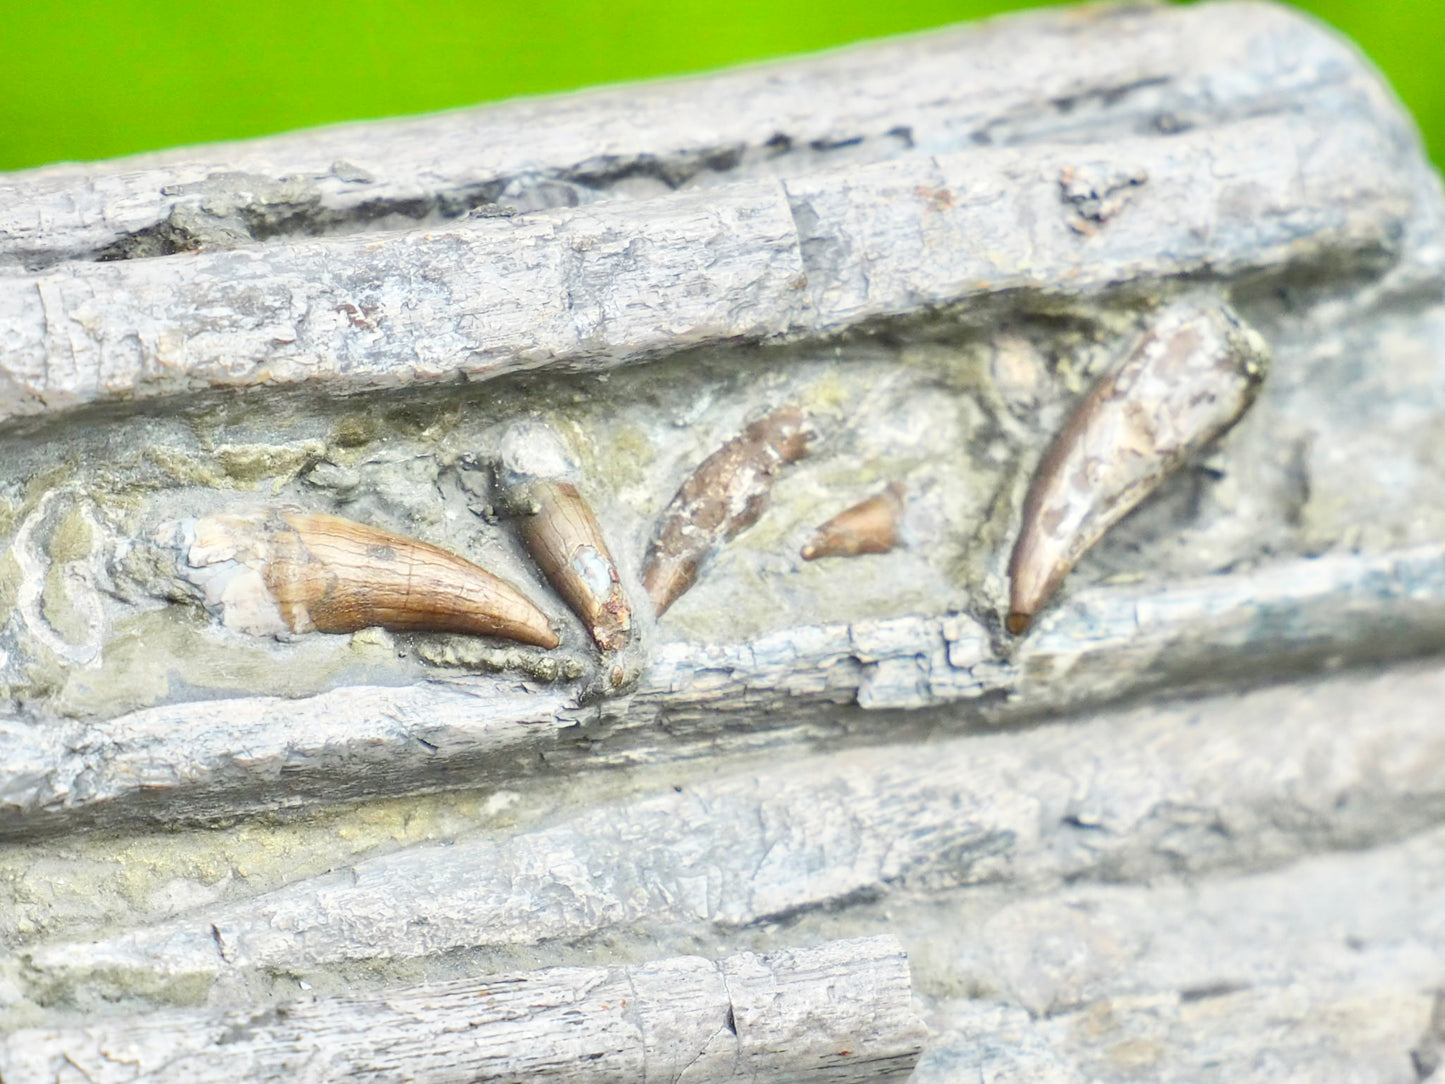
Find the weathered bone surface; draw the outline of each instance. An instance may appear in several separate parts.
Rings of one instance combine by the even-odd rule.
[[[1337,252],[1346,259],[1390,249],[1410,211],[1410,176],[1386,133],[1324,111],[1286,118],[1266,117],[1163,139],[1122,139],[1102,145],[978,149],[926,155],[784,180],[743,180],[724,189],[649,201],[648,211],[620,202],[439,226],[432,230],[242,247],[184,259],[62,264],[40,273],[0,276],[0,335],[8,345],[2,371],[5,417],[92,402],[261,384],[302,386],[332,379],[338,388],[391,387],[560,366],[593,368],[743,341],[774,343],[843,333],[865,321],[907,316],[937,305],[982,305],[996,295],[1027,289],[1074,296],[1142,276],[1255,273]],[[1106,192],[1119,176],[1148,178],[1100,232],[1059,193],[1065,178],[1084,174]]]
[[[807,774],[791,764],[698,781],[660,796],[588,807],[535,830],[500,837],[488,834],[380,855],[348,868],[80,946],[65,942],[31,950],[27,959],[46,973],[164,971],[195,982],[237,967],[311,969],[375,954],[395,958],[522,943],[568,942],[596,933],[702,937],[866,899],[1003,881],[1038,886],[1256,867],[1332,847],[1365,846],[1432,825],[1445,813],[1445,740],[1434,705],[1445,692],[1445,676],[1428,669],[1383,677],[1339,679],[1215,700],[1100,714],[1073,724],[922,745],[905,744],[816,756]],[[358,941],[352,923],[356,914],[378,916]],[[1396,702],[1394,714],[1376,719],[1373,705]]]
[[[1310,98],[1325,116],[1333,103],[1359,118],[1362,99],[1379,98],[1377,83],[1352,50],[1286,9],[1239,2],[1229,11],[1158,13],[1125,6],[1063,17],[1039,13],[735,72],[551,99],[526,100],[421,118],[348,125],[269,139],[161,152],[110,163],[60,166],[13,175],[0,188],[0,235],[7,264],[22,267],[230,245],[287,233],[356,232],[438,220],[493,203],[528,210],[661,194],[685,187],[714,187],[747,176],[784,177],[941,151],[1061,141],[1106,143],[1141,132],[1167,134],[1263,114],[1288,115],[1290,102]]]
[[[407,1079],[425,1083],[548,1080],[599,1082],[657,1079],[711,1081],[885,1081],[906,1079],[916,1062],[926,1032],[911,1006],[908,961],[896,939],[875,937],[764,956],[748,953],[716,961],[687,956],[627,967],[567,967],[389,990],[384,996],[306,999],[259,1010],[169,1010],[141,1018],[94,1022],[54,1031],[22,1031],[0,1040],[0,1070],[8,1084],[41,1084],[77,1071],[96,1084],[115,1081],[204,1082],[315,1080],[372,1081],[404,1069]]]
[[[860,1079],[905,1072],[914,1049],[900,949],[839,947],[884,931],[898,936],[932,1034],[915,1079],[1411,1080],[1436,1053],[1445,780],[1439,653],[1445,645],[1445,204],[1409,119],[1350,45],[1284,7],[1231,2],[1055,10],[716,75],[0,177],[0,1023],[5,1080],[130,1072],[159,1036],[185,1021],[200,1074],[290,1028],[384,1028],[418,1080],[482,976],[514,975],[590,1006],[603,1058],[572,1062],[535,1012],[484,1071],[516,1078],[556,1051],[556,1079],[726,1079],[730,1072]],[[1269,344],[1273,364],[1250,411],[1090,549],[1022,639],[1007,636],[1008,564],[1035,466],[1078,402],[1174,301],[1219,298]],[[284,507],[439,548],[518,586],[562,641],[554,648],[402,628],[257,636],[228,627],[199,602],[161,525]],[[672,495],[732,438],[786,403],[808,416],[819,437],[770,482],[769,505],[719,548],[661,618],[649,611],[643,561]],[[803,1006],[829,1004],[839,969],[886,970],[875,1034],[906,1039],[879,1063],[835,1039],[866,1016],[759,1009],[749,1033],[726,959],[813,944],[825,964],[769,972]],[[833,561],[798,556],[817,525],[893,483],[907,490],[907,545]],[[516,512],[558,494],[591,507],[527,549]],[[537,571],[602,541],[609,559],[586,583]],[[507,474],[528,425],[548,433],[547,463]],[[701,1046],[652,1025],[707,1002]],[[663,976],[645,1010],[609,994]],[[732,999],[735,1032],[712,1019]]]

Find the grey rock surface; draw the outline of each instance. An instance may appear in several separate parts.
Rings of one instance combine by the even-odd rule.
[[[908,962],[896,940],[876,937],[767,956],[745,953],[715,961],[687,956],[631,967],[567,967],[388,990],[384,996],[298,999],[256,1011],[173,1010],[49,1031],[23,1030],[0,1040],[0,1071],[11,1084],[63,1080],[78,1072],[97,1084],[112,1081],[366,1081],[397,1077],[424,1082],[541,1080],[614,1081],[807,1080],[866,1081],[907,1079],[917,1059],[925,1030],[911,1007]]]
[[[805,773],[792,764],[711,773],[661,793],[589,805],[529,830],[478,834],[392,851],[331,872],[104,938],[37,946],[24,955],[39,972],[171,972],[193,983],[239,968],[308,970],[346,960],[438,955],[474,947],[500,951],[597,935],[679,945],[869,900],[1003,882],[1036,890],[1079,882],[1129,882],[1275,865],[1322,850],[1366,847],[1431,827],[1445,811],[1445,740],[1436,706],[1445,691],[1445,679],[1435,668],[1339,679],[1074,719],[1066,726],[812,755]]]
[[[12,415],[48,411],[60,406],[257,384],[308,385],[339,375],[350,388],[413,386],[459,377],[485,378],[544,367],[605,367],[689,349],[815,339],[942,304],[966,308],[1021,289],[1088,293],[1139,275],[1241,274],[1337,252],[1348,259],[1390,249],[1410,210],[1410,180],[1385,132],[1323,110],[1316,116],[1265,117],[1171,139],[1115,140],[1106,145],[990,149],[919,156],[794,179],[738,182],[716,191],[480,220],[417,233],[240,247],[184,259],[65,264],[45,272],[1,280],[0,333],[7,342],[5,402]],[[1081,175],[1093,191],[1139,190],[1095,225],[1065,194]]]
[[[1438,1062],[1445,942],[1445,676],[1445,199],[1408,116],[1352,46],[1279,5],[1229,1],[1053,10],[707,76],[0,177],[0,1045],[4,1081],[88,1074],[296,1074],[295,1050],[322,1034],[338,1050],[395,1041],[399,1074],[445,1080],[446,1044],[493,1036],[484,1069],[499,1079],[545,1068],[556,1079],[898,1078],[917,1055],[916,1012],[931,1029],[914,1080],[1414,1081]],[[1007,567],[1031,474],[1076,402],[1168,302],[1200,292],[1223,300],[1270,345],[1269,377],[1243,421],[1106,535],[1022,639],[1006,635]],[[179,522],[282,506],[343,517],[433,543],[493,571],[539,605],[562,641],[555,650],[406,628],[257,637],[228,627],[195,582]],[[491,476],[517,421],[552,429],[632,601],[631,644],[609,656],[538,574]],[[819,439],[771,480],[770,500],[659,620],[638,581],[658,516],[694,469],[753,420],[787,403],[808,412]],[[895,481],[905,492],[903,544],[884,554],[806,562],[797,553],[819,523]],[[554,1008],[481,1021],[467,1005],[500,976]],[[194,1062],[166,1063],[163,1038],[180,1028]],[[657,981],[644,1010],[610,995]],[[781,991],[744,1014],[745,989]],[[893,1053],[855,1059],[873,1034]]]

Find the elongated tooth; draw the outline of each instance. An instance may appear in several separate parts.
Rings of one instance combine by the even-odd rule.
[[[830,519],[819,527],[810,541],[801,548],[801,556],[807,561],[822,557],[888,553],[898,543],[898,522],[903,509],[905,486],[894,481],[881,492],[854,505]]]
[[[224,623],[247,633],[280,635],[307,632],[348,633],[376,625],[394,631],[456,632],[500,637],[551,649],[560,643],[543,613],[513,586],[460,557],[431,544],[335,516],[294,511],[270,510],[252,513],[224,514],[178,525],[184,560],[181,572],[201,589],[209,605],[221,610]]]
[[[1024,505],[1022,528],[1010,561],[1010,610],[1006,625],[1013,635],[1022,634],[1084,553],[1117,521],[1142,501],[1193,454],[1228,430],[1252,404],[1268,367],[1269,351],[1263,340],[1217,298],[1193,294],[1165,307],[1118,364],[1085,395],[1037,468]]]
[[[683,484],[664,511],[645,558],[642,581],[659,616],[693,585],[706,558],[719,546],[756,522],[765,510],[776,475],[784,465],[805,456],[816,432],[808,415],[795,405],[785,405],[755,422],[708,457]]]
[[[632,626],[631,610],[615,564],[592,509],[570,479],[577,474],[576,466],[554,433],[540,422],[528,421],[512,425],[503,436],[498,454],[496,475],[502,512],[516,515],[518,529],[526,547],[543,574],[585,624],[599,649],[616,652],[628,645]]]

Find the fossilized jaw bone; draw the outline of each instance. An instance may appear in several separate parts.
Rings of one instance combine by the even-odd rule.
[[[1269,354],[1264,341],[1216,297],[1192,294],[1164,308],[1118,364],[1085,395],[1037,468],[1025,501],[1022,528],[1011,557],[1009,631],[1021,635],[1087,549],[1197,451],[1227,431],[1249,408],[1267,371]]]
[[[527,549],[547,579],[583,621],[598,648],[610,652],[620,651],[629,643],[632,626],[631,609],[614,562],[593,511],[571,480],[577,468],[554,433],[540,422],[530,420],[512,425],[503,435],[497,456],[496,479],[502,512],[516,516],[517,528]]]
[[[310,632],[346,633],[377,625],[395,631],[456,632],[501,637],[549,649],[560,643],[542,611],[510,584],[456,555],[430,544],[335,516],[294,511],[269,510],[250,513],[224,514],[175,525],[175,535],[182,547],[181,573],[200,588],[209,606],[220,609],[226,626],[262,636]]]
[[[660,616],[694,583],[704,561],[716,548],[756,522],[766,508],[775,476],[784,465],[804,457],[816,432],[808,415],[796,405],[785,405],[756,421],[709,456],[683,484],[664,511],[644,562],[643,584]]]
[[[903,512],[905,488],[901,483],[892,482],[881,492],[850,507],[818,527],[813,537],[801,550],[801,555],[806,561],[831,556],[855,556],[863,554],[880,554],[890,552],[899,542],[899,521]]]

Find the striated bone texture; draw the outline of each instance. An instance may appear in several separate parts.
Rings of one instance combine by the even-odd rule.
[[[686,956],[625,967],[566,967],[407,987],[370,997],[309,998],[258,1011],[181,1010],[54,1031],[22,1031],[0,1041],[0,1069],[11,1084],[38,1084],[78,1070],[93,1082],[291,1081],[298,1064],[327,1081],[373,1081],[405,1066],[407,1079],[429,1083],[546,1080],[586,1082],[695,1078],[709,1081],[905,1081],[917,1060],[926,1031],[912,1008],[908,962],[896,940],[874,937],[767,955],[746,953],[715,961]]]
[[[5,1080],[230,1075],[243,1051],[284,1076],[537,1079],[878,1079],[914,1064],[917,1007],[929,1028],[914,1080],[1414,1081],[1439,1061],[1445,771],[1438,724],[1445,622],[1445,200],[1408,117],[1353,47],[1287,7],[1227,1],[1046,11],[714,75],[0,177],[0,1046]],[[482,567],[526,596],[523,643],[474,628]],[[838,546],[867,557],[807,560],[800,551],[834,518]],[[191,523],[180,570],[155,525]]]

